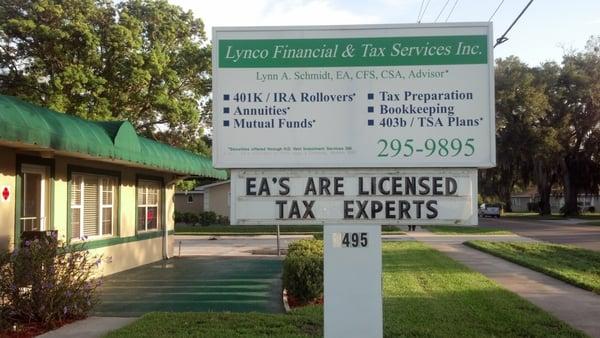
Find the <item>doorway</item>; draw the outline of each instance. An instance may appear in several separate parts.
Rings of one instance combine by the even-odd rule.
[[[21,173],[22,181],[20,201],[20,217],[19,221],[20,231],[39,231],[46,230],[49,226],[49,192],[50,188],[49,181],[49,167],[37,165],[23,164],[21,167]]]

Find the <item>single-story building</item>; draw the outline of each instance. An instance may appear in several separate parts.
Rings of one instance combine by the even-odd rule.
[[[189,191],[177,191],[175,194],[175,210],[179,212],[186,212],[199,213],[205,211],[212,211],[219,215],[223,216],[230,217],[230,201],[231,197],[230,188],[230,181],[227,180],[201,186]]]
[[[511,207],[513,212],[525,212],[529,211],[529,205],[534,202],[535,197],[537,196],[537,192],[535,188],[531,188],[527,190],[519,193],[515,193],[511,194]]]
[[[175,211],[182,213],[194,213],[196,214],[204,211],[204,191],[195,190],[183,191],[176,191],[174,197]]]
[[[513,212],[529,212],[532,204],[539,202],[539,196],[534,188],[521,193],[516,193],[511,195],[511,206]],[[590,211],[598,212],[600,209],[600,196],[589,194],[579,194],[577,198],[578,205],[584,213]],[[564,206],[565,202],[561,191],[551,193],[550,200],[551,213],[559,213],[561,208]]]
[[[85,241],[85,245],[93,253],[112,258],[112,263],[104,265],[103,274],[109,274],[170,257],[172,250],[174,184],[183,177],[197,175],[226,179],[228,173],[213,168],[210,159],[158,142],[137,135],[131,123],[124,121],[96,122],[60,113],[31,104],[10,96],[0,96],[0,250],[12,250],[19,245],[22,231],[58,230],[58,238],[70,244]]]

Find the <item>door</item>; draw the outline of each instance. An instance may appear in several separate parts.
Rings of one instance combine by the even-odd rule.
[[[20,203],[21,201],[20,228],[21,231],[33,231],[46,230],[48,223],[48,199],[49,190],[48,167],[35,165],[27,165],[23,164],[21,168],[22,185]]]

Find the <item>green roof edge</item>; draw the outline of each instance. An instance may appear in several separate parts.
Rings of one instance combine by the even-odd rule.
[[[50,149],[83,154],[98,158],[120,160],[159,170],[181,174],[205,176],[220,179],[228,179],[227,171],[214,168],[210,158],[137,135],[129,121],[95,121],[87,120],[32,104],[12,96],[0,95],[0,140],[30,144]]]

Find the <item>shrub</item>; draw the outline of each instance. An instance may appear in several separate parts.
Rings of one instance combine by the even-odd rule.
[[[3,253],[0,258],[0,329],[5,329],[15,324],[35,323],[47,328],[53,328],[68,320],[83,318],[90,312],[98,300],[95,289],[101,284],[101,279],[93,279],[94,273],[103,260],[98,256],[90,256],[89,252],[83,249],[82,245],[68,246],[53,237],[46,237],[25,242],[23,247],[17,249],[11,253]]]
[[[323,257],[317,256],[288,256],[283,263],[283,284],[290,294],[297,298],[300,302],[305,303],[317,298],[323,293]]]
[[[180,212],[176,210],[175,212],[174,210],[173,218],[175,223],[185,223],[184,221],[184,217],[185,217],[183,212]]]
[[[199,216],[193,213],[189,212],[179,212],[175,211],[175,223],[182,223],[194,225],[198,223],[199,223]]]
[[[230,225],[230,221],[228,217],[226,216],[221,215],[217,215],[216,222],[216,224],[221,225]]]
[[[399,230],[398,226],[394,225],[382,225],[382,231],[387,232],[397,231]]]
[[[189,212],[179,212],[175,211],[174,216],[175,223],[183,223],[193,225],[199,224],[203,226],[214,225],[229,225],[231,220],[226,216],[218,215],[214,212],[211,211],[201,212],[197,214]]]
[[[301,302],[306,303],[321,296],[323,291],[323,241],[317,240],[310,240],[301,240],[290,243],[288,247],[288,253],[283,263],[283,286],[287,289],[290,294]]]
[[[528,202],[527,205],[527,210],[530,212],[540,212],[540,203],[538,202]]]
[[[323,257],[323,241],[314,239],[301,239],[303,240],[294,241],[288,245],[288,251],[287,256],[311,256],[315,255]]]
[[[588,212],[593,213],[595,213],[595,208],[594,206],[590,206],[588,209]]]
[[[188,224],[195,225],[199,223],[200,221],[200,219],[198,215],[194,213],[189,212],[185,214],[186,223]]]
[[[214,212],[210,211],[205,211],[200,213],[199,212],[198,218],[199,216],[199,222],[202,226],[206,226],[210,225],[217,224],[217,219],[218,215]]]

